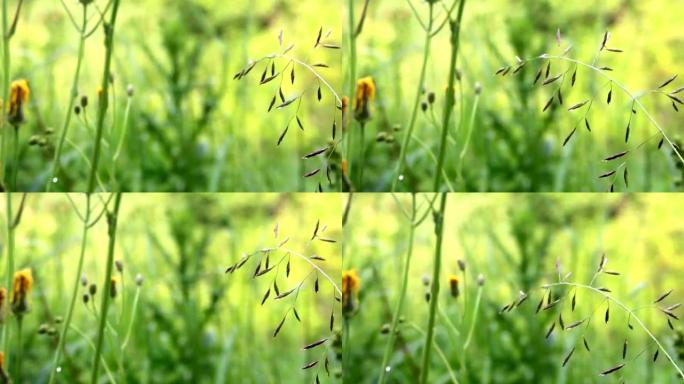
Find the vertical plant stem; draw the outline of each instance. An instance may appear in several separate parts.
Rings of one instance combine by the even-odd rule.
[[[350,59],[349,66],[349,100],[351,105],[347,107],[352,109],[355,90],[357,57],[355,18],[354,9],[354,0],[348,0],[348,20],[349,42],[349,55]],[[347,123],[350,127],[343,127],[346,137],[347,146],[346,150],[347,168],[350,173],[352,168],[351,157],[351,142],[352,132],[351,127],[354,123],[354,119],[348,119]]]
[[[14,156],[12,174],[12,184],[11,191],[17,191],[17,178],[19,166],[19,125],[13,125],[13,156]]]
[[[10,83],[10,38],[8,25],[8,6],[9,0],[2,0],[2,25],[3,57],[2,68],[3,76],[3,83],[2,87],[4,96],[2,100],[9,101]],[[6,112],[5,114],[6,109],[3,105],[0,115],[0,185],[5,185],[6,153],[7,153],[6,146],[6,137],[8,134],[6,128],[7,123]]]
[[[467,383],[468,379],[467,378],[466,369],[467,349],[471,342],[473,334],[479,311],[479,308],[483,291],[483,286],[478,286],[477,294],[472,316],[470,321],[469,330],[465,341],[463,345],[463,350],[461,358],[461,377],[464,383]]]
[[[428,380],[430,361],[430,354],[432,349],[432,345],[434,333],[434,328],[437,311],[437,303],[439,299],[441,262],[442,250],[443,228],[446,200],[447,194],[442,192],[439,211],[434,212],[436,243],[431,284],[430,306],[428,324],[423,350],[422,365],[419,384],[427,384]]]
[[[15,249],[15,234],[13,222],[12,203],[12,195],[10,190],[5,193],[6,203],[6,219],[7,241],[7,260],[5,285],[7,288],[9,293],[12,286],[12,281],[14,273],[15,267],[14,253]],[[10,366],[10,324],[3,324],[2,341],[2,346],[5,356],[5,363],[6,367]]]
[[[469,120],[467,129],[466,134],[461,152],[460,151],[457,167],[457,177],[460,182],[463,182],[462,169],[463,165],[463,161],[467,152],[471,138],[474,122],[478,107],[480,96],[480,92],[476,92],[475,97]]]
[[[108,108],[109,100],[110,69],[112,60],[115,25],[120,3],[120,0],[113,0],[110,21],[104,24],[106,53],[105,54],[105,62],[98,106],[95,145],[92,157],[90,173],[87,190],[91,194],[94,190],[97,177],[97,173],[102,143],[102,138],[104,127],[105,114]]]
[[[365,122],[360,123],[360,128],[359,133],[360,131],[359,144],[359,158],[358,175],[357,190],[363,191],[363,172],[365,165],[365,150],[364,146],[365,140]]]
[[[385,347],[378,384],[383,384],[385,380],[386,369],[388,365],[390,357],[392,353],[396,339],[397,329],[407,291],[408,283],[408,278],[412,256],[415,230],[416,206],[416,199],[415,194],[412,194],[412,210],[408,242],[407,254],[404,263],[402,274],[402,283],[399,298],[396,304],[393,316],[387,343]]]
[[[107,213],[108,229],[109,242],[108,247],[106,270],[105,279],[102,286],[103,288],[101,308],[101,312],[99,316],[100,321],[96,343],[96,348],[94,357],[91,381],[92,384],[97,384],[98,380],[98,374],[105,330],[107,322],[107,315],[111,294],[111,280],[114,261],[114,250],[116,238],[118,215],[121,199],[121,194],[119,191],[115,196],[114,207],[112,211]]]
[[[438,157],[438,162],[435,174],[435,179],[433,189],[436,192],[440,190],[442,174],[442,170],[445,158],[448,132],[449,122],[455,103],[455,87],[454,89],[455,80],[456,66],[459,48],[460,32],[463,13],[466,0],[460,0],[457,17],[455,21],[450,21],[451,35],[451,44],[452,48],[450,62],[448,84],[442,124],[442,132]]]
[[[75,101],[78,95],[78,87],[80,75],[84,54],[85,43],[87,36],[87,5],[84,4],[82,11],[82,23],[79,42],[77,62],[71,88],[69,94],[68,106],[62,127],[58,144],[55,153],[52,166],[52,170],[46,184],[46,191],[50,191],[53,184],[55,184],[55,179],[59,171],[61,154],[68,134],[68,130],[73,112]]]
[[[16,362],[16,366],[14,378],[15,382],[22,382],[22,333],[23,315],[19,315],[16,317],[17,321],[17,345]]]
[[[80,282],[87,243],[87,236],[91,225],[90,221],[91,209],[91,194],[87,193],[86,196],[86,210],[83,219],[83,228],[81,240],[80,253],[76,273],[74,278],[72,294],[68,309],[55,353],[48,383],[51,384],[55,382],[56,374],[58,370],[61,357],[66,341],[67,334],[69,329],[73,314],[78,293]]]
[[[396,184],[400,176],[405,160],[408,143],[409,145],[417,117],[418,111],[426,74],[426,69],[430,51],[432,37],[433,17],[433,3],[429,3],[429,14],[428,23],[426,28],[426,32],[424,48],[422,62],[419,79],[416,92],[416,95],[408,126],[402,142],[399,159],[396,165],[394,174],[392,180],[391,192],[394,192],[396,188]]]

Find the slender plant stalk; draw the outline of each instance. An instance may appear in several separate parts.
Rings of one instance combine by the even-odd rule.
[[[365,142],[365,122],[360,124],[360,128],[359,133],[360,131],[359,146],[359,159],[358,180],[358,184],[357,189],[363,192],[363,172],[365,165],[365,150],[364,146]]]
[[[465,341],[462,347],[463,352],[461,358],[461,376],[464,382],[467,383],[466,367],[467,351],[472,339],[479,311],[479,308],[483,291],[483,287],[478,285],[478,289],[475,304],[473,310],[473,314],[471,319],[467,336]]]
[[[399,318],[401,314],[407,291],[408,283],[408,278],[412,256],[415,230],[416,226],[414,224],[416,216],[416,199],[415,194],[412,194],[412,213],[410,217],[411,223],[409,232],[407,253],[403,268],[402,277],[402,283],[399,298],[396,304],[391,325],[387,343],[385,347],[378,383],[383,384],[385,381],[385,376],[390,356],[392,353],[396,339],[397,329],[399,322]]]
[[[115,196],[114,201],[114,207],[112,211],[107,213],[108,225],[108,232],[109,240],[107,257],[106,272],[103,287],[101,310],[99,317],[100,322],[98,332],[91,379],[92,384],[98,384],[98,374],[105,330],[107,322],[107,316],[111,294],[110,295],[112,273],[114,261],[114,250],[116,238],[118,215],[122,195],[119,191]]]
[[[422,61],[419,79],[417,87],[415,99],[408,127],[403,139],[399,157],[392,180],[391,192],[394,192],[396,188],[396,184],[401,174],[405,160],[407,148],[410,142],[417,117],[421,97],[426,75],[426,70],[431,46],[433,22],[433,9],[434,5],[431,1],[429,4],[429,14],[428,23],[426,29],[425,41]]]
[[[422,357],[422,365],[419,384],[428,384],[428,379],[430,363],[430,353],[432,349],[435,322],[437,311],[437,303],[439,298],[441,262],[442,251],[443,227],[447,193],[442,193],[441,198],[439,211],[434,212],[436,243],[431,284],[430,307],[428,323]]]
[[[22,335],[23,315],[16,316],[17,322],[17,341],[16,366],[14,378],[17,382],[21,382],[22,376]]]
[[[76,68],[72,82],[72,86],[69,95],[68,105],[60,135],[59,141],[56,149],[53,161],[51,175],[47,180],[46,191],[50,191],[53,184],[55,184],[58,171],[59,171],[61,154],[67,137],[75,101],[78,95],[78,87],[80,75],[84,54],[85,43],[87,36],[87,7],[84,3],[82,13],[82,25],[80,31],[80,33],[77,62]]]
[[[2,25],[3,57],[2,68],[3,76],[3,88],[4,100],[8,101],[10,94],[10,41],[8,17],[8,6],[9,0],[2,0]],[[6,128],[7,123],[6,112],[6,107],[2,107],[0,122],[0,176],[0,184],[5,185],[5,176],[7,151],[6,146],[8,132]]]
[[[15,257],[14,253],[15,249],[15,227],[13,223],[12,202],[12,195],[10,190],[5,193],[6,205],[6,218],[7,240],[7,260],[5,285],[9,290],[11,286],[15,268]],[[3,324],[2,341],[2,348],[4,352],[5,362],[6,367],[10,366],[10,324]]]
[[[108,108],[109,98],[110,71],[114,45],[114,34],[116,21],[120,4],[120,0],[113,0],[110,20],[108,24],[105,24],[105,45],[106,49],[105,58],[105,62],[101,87],[99,98],[96,130],[95,145],[92,157],[91,166],[91,170],[88,182],[87,192],[92,193],[94,190],[97,177],[97,173],[102,143],[102,138],[104,127],[105,114]]]
[[[83,265],[87,243],[87,238],[89,230],[91,227],[90,219],[91,213],[91,194],[86,194],[86,211],[82,218],[83,222],[83,229],[82,233],[80,253],[73,285],[73,288],[69,306],[58,342],[53,361],[50,377],[48,383],[51,384],[55,382],[56,374],[58,371],[61,357],[66,341],[67,334],[70,326],[78,294]]]
[[[353,99],[355,92],[357,58],[356,35],[354,3],[355,0],[348,0],[348,13],[349,49],[349,55],[350,59],[349,66],[349,99],[353,106]],[[348,119],[348,123],[350,127],[345,127],[345,135],[347,135],[347,146],[346,155],[348,171],[350,173],[352,168],[351,157],[351,147],[352,147],[350,138],[352,137],[351,133],[352,131],[350,126],[354,124],[354,119]],[[349,105],[348,109],[352,107]]]
[[[433,347],[444,363],[445,367],[449,374],[452,384],[460,384],[456,377],[455,373],[449,362],[447,356],[441,348],[435,343]],[[425,333],[419,326],[414,323],[408,323],[406,324],[420,334],[420,336],[425,337]]]
[[[14,155],[12,174],[12,186],[10,190],[17,191],[17,178],[19,166],[19,125],[13,125],[13,145],[12,143],[13,151],[13,157]]]
[[[448,84],[442,124],[442,132],[437,167],[435,173],[435,179],[433,189],[436,192],[440,190],[442,174],[442,170],[444,163],[446,152],[446,148],[448,133],[449,123],[455,103],[455,83],[456,65],[458,56],[460,36],[460,32],[465,2],[467,0],[460,0],[457,16],[455,21],[450,21],[451,33],[451,44],[452,48],[450,62]]]
[[[475,117],[477,112],[480,96],[480,92],[476,92],[474,101],[469,120],[466,135],[461,152],[460,152],[458,161],[457,170],[457,176],[459,181],[463,181],[462,170],[463,165],[463,161],[467,152],[471,139],[472,132],[474,124]]]

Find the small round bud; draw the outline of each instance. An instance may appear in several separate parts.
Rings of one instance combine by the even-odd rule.
[[[380,332],[382,334],[389,334],[390,332],[390,325],[386,323],[382,325]]]
[[[89,287],[89,292],[91,296],[94,296],[96,294],[97,290],[97,286],[95,284],[91,284]]]
[[[428,286],[430,283],[430,278],[427,274],[423,274],[421,278],[421,280],[424,286]]]
[[[485,282],[485,278],[483,274],[479,274],[477,278],[477,283],[479,286],[483,286]]]
[[[83,287],[87,286],[88,282],[87,276],[84,274],[83,273],[80,279],[81,284]]]
[[[128,97],[133,97],[134,93],[134,86],[132,84],[128,84],[126,89]]]
[[[123,262],[120,260],[116,260],[115,262],[115,266],[118,272],[121,273],[123,272]]]
[[[81,107],[85,109],[88,105],[88,97],[85,95],[83,95],[80,100],[80,103]]]
[[[480,82],[476,82],[474,88],[475,93],[476,95],[480,95],[482,90],[482,86]]]
[[[77,115],[79,115],[81,111],[81,107],[77,105],[77,106],[74,107],[74,113]]]
[[[144,280],[142,275],[141,274],[137,274],[135,278],[135,282],[137,286],[141,286],[142,285]]]
[[[424,113],[428,108],[428,104],[425,102],[421,102],[421,109]]]
[[[434,92],[429,92],[427,96],[427,99],[428,103],[433,104],[435,101],[436,97]]]
[[[84,304],[87,304],[89,302],[90,296],[88,293],[85,293],[83,296],[83,300]]]
[[[462,272],[465,272],[466,268],[466,264],[465,260],[459,259],[457,261],[459,268]]]

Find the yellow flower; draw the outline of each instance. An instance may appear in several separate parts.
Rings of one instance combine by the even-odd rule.
[[[23,106],[28,102],[30,94],[29,82],[25,79],[20,79],[12,82],[10,89],[10,99],[8,115],[10,123],[16,125],[21,123],[24,121]]]
[[[370,103],[375,97],[376,88],[375,83],[372,77],[365,77],[357,80],[354,110],[355,118],[362,123],[370,119]]]
[[[458,276],[454,275],[450,275],[448,279],[450,287],[452,297],[457,298],[459,295],[459,280]]]
[[[15,272],[14,277],[12,297],[12,310],[15,314],[20,315],[28,312],[30,303],[29,301],[29,297],[32,290],[33,281],[32,274],[30,269],[23,269]]]
[[[343,271],[342,276],[342,291],[343,313],[346,317],[350,315],[357,309],[358,294],[361,285],[361,281],[355,269],[347,271]]]

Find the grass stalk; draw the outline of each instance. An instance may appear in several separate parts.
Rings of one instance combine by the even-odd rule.
[[[467,350],[472,340],[473,335],[479,311],[479,309],[483,292],[483,286],[478,286],[477,296],[476,297],[471,319],[470,320],[469,329],[465,340],[462,347],[461,366],[461,377],[466,384],[467,382],[467,376],[466,372],[467,366]]]
[[[10,92],[10,44],[10,39],[8,17],[8,7],[9,0],[2,0],[2,23],[3,59],[2,64],[3,82],[2,87],[4,96],[2,100],[9,100]],[[0,185],[5,185],[6,158],[7,154],[6,145],[7,140],[6,136],[8,135],[6,128],[7,123],[6,112],[5,114],[6,108],[2,107],[0,122]]]
[[[88,233],[91,226],[90,220],[91,212],[91,194],[86,194],[86,211],[82,218],[83,222],[83,226],[79,258],[76,272],[74,280],[72,293],[68,309],[55,353],[48,383],[53,384],[56,378],[56,373],[58,373],[59,365],[64,348],[68,331],[71,323],[80,284],[80,277],[82,272],[87,242]]]
[[[396,184],[401,174],[406,156],[407,147],[411,140],[411,138],[416,121],[422,93],[424,85],[432,38],[433,18],[434,5],[431,1],[429,4],[429,15],[427,27],[425,29],[425,40],[421,68],[415,98],[408,126],[401,145],[399,157],[392,180],[391,192],[394,192],[396,188]]]
[[[385,381],[386,368],[387,368],[390,356],[392,353],[396,339],[397,329],[405,300],[408,284],[408,278],[413,251],[414,236],[416,227],[414,223],[416,216],[416,198],[415,194],[412,194],[412,212],[410,218],[411,222],[408,239],[408,246],[407,253],[402,272],[402,280],[399,298],[396,304],[389,333],[388,338],[383,357],[378,383],[383,384]]]
[[[90,173],[87,190],[91,194],[94,190],[97,177],[97,173],[102,143],[102,139],[104,128],[105,115],[107,111],[109,102],[109,88],[111,72],[111,66],[114,44],[114,34],[116,21],[120,4],[120,0],[113,0],[110,21],[104,25],[105,35],[105,61],[97,114],[97,119],[95,145],[92,157]]]
[[[356,35],[355,19],[354,0],[348,0],[348,15],[349,47],[349,90],[348,88],[350,104],[349,108],[353,107],[353,99],[355,92],[357,58]],[[349,119],[348,123],[350,127],[343,127],[347,139],[346,156],[348,167],[348,172],[351,172],[352,167],[351,156],[351,149],[352,147],[350,138],[352,137],[351,132],[352,132],[351,127],[354,124],[354,119]]]
[[[440,209],[434,212],[436,242],[433,266],[433,271],[431,283],[431,295],[428,324],[423,351],[422,359],[422,363],[419,384],[427,384],[428,382],[430,363],[430,357],[434,335],[434,330],[437,311],[437,304],[439,299],[441,262],[442,251],[443,227],[447,193],[441,193]]]
[[[461,26],[464,7],[466,0],[460,0],[457,16],[455,21],[450,21],[451,37],[450,41],[452,48],[450,60],[448,84],[442,124],[442,132],[440,144],[440,149],[438,155],[438,162],[436,170],[433,191],[438,192],[440,188],[442,173],[446,152],[446,148],[448,133],[449,123],[455,103],[455,95],[456,67],[459,49],[460,35]]]
[[[15,227],[13,223],[12,198],[12,194],[10,190],[5,193],[6,205],[6,219],[7,241],[7,258],[5,286],[8,288],[8,294],[12,286],[13,277],[15,269]],[[5,365],[10,366],[10,324],[4,324],[2,334],[2,346],[5,356]]]
[[[50,191],[53,184],[58,181],[56,178],[59,171],[61,155],[67,137],[75,102],[78,95],[78,88],[85,47],[85,43],[87,36],[87,5],[84,3],[82,11],[82,26],[81,24],[77,61],[76,67],[69,95],[69,99],[62,128],[60,132],[60,137],[56,148],[51,171],[46,184],[46,191]]]
[[[102,351],[105,330],[107,323],[107,314],[111,296],[110,292],[112,275],[114,260],[114,250],[116,238],[118,215],[122,195],[119,191],[115,196],[114,201],[114,207],[112,211],[107,213],[108,231],[109,238],[106,269],[105,279],[103,285],[102,299],[99,318],[99,325],[91,379],[91,384],[97,384],[98,380],[98,373]]]
[[[462,170],[463,166],[463,162],[466,154],[468,150],[471,139],[474,123],[479,103],[480,96],[480,92],[476,91],[472,109],[470,115],[465,138],[464,141],[463,146],[459,155],[457,166],[457,177],[460,182],[463,182]],[[465,184],[464,187],[465,190]]]

